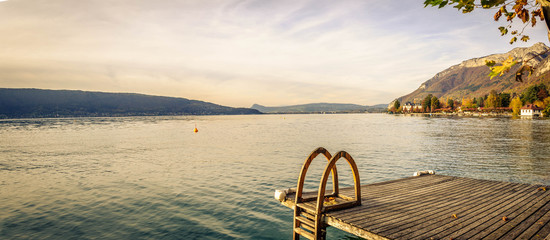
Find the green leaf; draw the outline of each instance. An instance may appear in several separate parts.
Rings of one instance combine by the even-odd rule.
[[[517,41],[517,37],[513,37],[510,41],[510,44],[512,44]]]
[[[501,4],[505,2],[505,0],[481,0],[481,4],[483,8],[490,8]]]
[[[508,33],[508,29],[506,27],[502,26],[498,28],[500,30],[501,34],[501,36],[503,36],[507,34]]]
[[[493,60],[485,60],[485,64],[489,67],[492,67],[497,63]]]

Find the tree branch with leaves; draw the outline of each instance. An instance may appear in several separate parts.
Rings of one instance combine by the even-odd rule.
[[[511,34],[510,44],[514,44],[518,40],[525,42],[529,41],[530,37],[526,34],[525,29],[529,26],[534,27],[539,22],[544,22],[548,29],[550,29],[550,0],[424,0],[425,7],[429,6],[441,8],[448,6],[456,8],[464,13],[469,13],[478,8],[484,9],[495,10],[494,20],[499,21],[505,18],[506,25],[498,28],[502,36]],[[516,81],[522,82],[524,74],[528,72],[530,77],[535,68],[528,62],[534,58],[523,60],[516,60],[511,57],[498,64],[494,61],[487,61],[486,63],[491,69],[490,77],[501,76],[512,68],[517,63],[521,61],[522,65],[516,73]],[[513,21],[522,21],[518,28]],[[548,37],[550,41],[550,31],[548,31]],[[545,52],[538,55],[547,54]]]

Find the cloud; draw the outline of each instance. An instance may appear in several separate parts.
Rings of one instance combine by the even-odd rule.
[[[424,81],[448,67],[470,58],[509,50],[508,40],[499,37],[490,12],[476,11],[466,16],[451,8],[424,8],[422,3],[403,1],[363,1],[355,0],[333,1],[248,0],[162,1],[130,0],[109,1],[95,0],[71,1],[19,0],[0,5],[0,15],[4,17],[0,24],[0,70],[0,86],[19,87],[65,88],[103,91],[123,91],[193,98],[234,106],[248,106],[254,103],[278,105],[314,102],[342,102],[362,104],[384,103],[414,90]],[[533,35],[531,39],[546,39],[542,30],[543,34]]]

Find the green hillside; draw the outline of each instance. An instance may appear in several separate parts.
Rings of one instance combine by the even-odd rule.
[[[155,96],[129,93],[112,93],[66,90],[18,89],[14,89],[0,88],[0,118],[27,118],[50,117],[129,116],[168,115],[224,115],[247,114],[260,114],[257,110],[245,108],[233,108],[206,102],[181,98]]]

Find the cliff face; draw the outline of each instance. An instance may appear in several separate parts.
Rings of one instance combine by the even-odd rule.
[[[495,54],[483,57],[471,59],[450,67],[442,72],[438,73],[432,78],[425,82],[417,89],[411,93],[399,98],[401,102],[414,101],[418,101],[429,94],[442,98],[448,97],[459,100],[463,97],[478,97],[486,95],[492,90],[499,92],[519,93],[529,86],[536,83],[550,83],[550,52],[548,52],[550,48],[542,43],[537,43],[532,46],[527,48],[516,48],[504,54]],[[485,60],[493,60],[497,62],[501,62],[509,56],[513,56],[517,61],[529,61],[529,64],[535,67],[535,73],[529,78],[525,77],[523,82],[515,82],[515,73],[519,68],[521,63],[516,64],[509,72],[500,77],[495,77],[491,80],[489,76],[490,69],[485,64]]]

